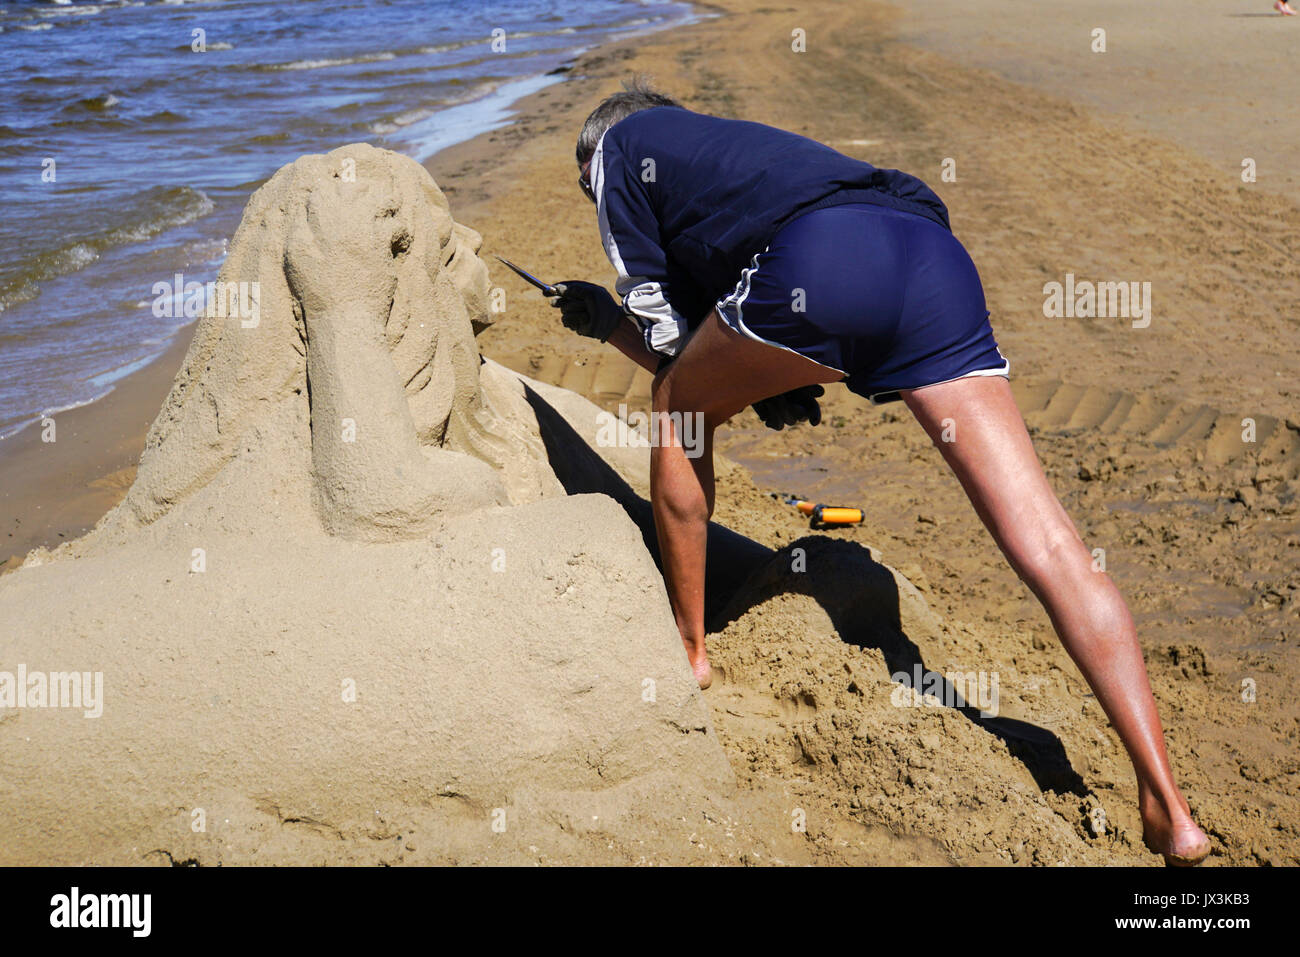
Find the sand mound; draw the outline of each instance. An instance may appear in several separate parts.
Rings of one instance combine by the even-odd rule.
[[[102,674],[102,698],[96,705],[60,677],[53,697],[90,707],[49,707],[29,679],[0,719],[0,850],[4,863],[381,859],[385,841],[436,834],[424,852],[449,859],[512,859],[528,841],[555,840],[597,802],[609,818],[661,820],[682,802],[728,791],[733,781],[676,633],[663,585],[640,529],[611,497],[646,504],[575,429],[595,426],[598,409],[571,395],[556,410],[519,377],[479,357],[473,334],[490,320],[478,235],[452,221],[445,198],[422,167],[393,153],[351,145],[283,168],[251,198],[219,280],[256,296],[256,322],[210,307],[148,441],[136,481],[124,501],[89,535],[52,553],[34,553],[0,584],[0,616],[8,625],[4,671],[48,672]],[[737,566],[769,551],[733,536]]]
[[[746,777],[790,776],[793,767],[815,795],[846,803],[852,815],[897,833],[927,836],[963,863],[1103,864],[1114,853],[1091,844],[1089,832],[1098,802],[1075,771],[1056,732],[1010,715],[1020,711],[1021,674],[1005,665],[993,666],[970,629],[956,629],[933,614],[918,589],[858,543],[811,535],[780,549],[747,583],[713,623],[718,632],[711,644],[717,694],[710,696],[727,750],[743,756]],[[1034,719],[1055,711],[1055,728],[1091,720],[1062,680],[1046,681]]]

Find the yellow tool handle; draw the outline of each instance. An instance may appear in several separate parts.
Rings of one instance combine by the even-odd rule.
[[[864,514],[861,509],[845,507],[837,507],[821,506],[821,521],[828,524],[850,524],[861,523],[864,519]],[[818,507],[816,503],[801,501],[796,503],[797,510],[806,515],[811,515]]]

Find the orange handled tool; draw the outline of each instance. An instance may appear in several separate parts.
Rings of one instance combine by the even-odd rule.
[[[860,523],[864,521],[864,512],[858,508],[817,504],[788,493],[770,493],[772,497],[787,504],[794,505],[801,513],[810,516],[810,528],[817,529]]]

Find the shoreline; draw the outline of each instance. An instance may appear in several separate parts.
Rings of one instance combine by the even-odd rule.
[[[51,414],[56,424],[56,443],[44,443],[39,416],[0,440],[0,492],[5,525],[0,543],[0,575],[17,568],[32,549],[52,548],[85,534],[124,497],[134,477],[147,434],[169,393],[197,327],[197,319],[176,333],[160,356],[117,381],[100,398]],[[479,156],[498,133],[519,123],[529,103],[540,93],[581,80],[573,74],[577,63],[612,45],[633,43],[689,27],[723,12],[709,4],[693,2],[691,12],[682,22],[614,37],[565,59],[562,74],[553,82],[544,82],[555,70],[513,79],[508,84],[543,83],[542,87],[494,108],[504,118],[417,161],[427,168],[445,163],[444,157]],[[477,100],[452,106],[431,116],[477,105],[498,95],[500,86]],[[454,189],[444,188],[459,219]]]
[[[134,478],[147,433],[162,406],[189,347],[197,324],[192,324],[177,334],[160,358],[118,381],[110,392],[96,400],[55,415],[55,442],[43,442],[41,423],[31,424],[4,441],[9,447],[0,460],[0,487],[3,491],[5,526],[0,552],[0,574],[17,567],[31,549],[58,545],[84,535],[124,496]]]

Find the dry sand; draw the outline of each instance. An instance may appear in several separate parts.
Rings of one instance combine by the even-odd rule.
[[[604,407],[645,404],[645,374],[562,330],[545,304],[488,257],[498,252],[553,279],[609,276],[588,206],[573,185],[572,136],[587,109],[629,72],[647,71],[692,107],[803,131],[853,155],[920,174],[940,191],[983,276],[997,333],[1048,472],[1089,545],[1105,548],[1108,567],[1134,607],[1179,780],[1223,863],[1298,863],[1297,648],[1296,401],[1299,209],[1282,193],[1249,186],[1189,141],[1170,142],[1135,132],[1135,118],[1090,109],[896,41],[892,9],[843,3],[774,8],[744,0],[724,0],[719,19],[595,50],[578,61],[574,80],[530,97],[517,124],[440,154],[429,164],[457,219],[481,232],[493,284],[506,291],[508,310],[477,338],[483,353],[524,374],[583,394]],[[296,585],[267,598],[267,582],[302,573],[251,568],[325,546],[299,511],[300,540],[248,553],[226,589],[210,594],[214,701],[241,732],[216,751],[197,738],[165,789],[136,793],[137,807],[162,795],[174,802],[172,819],[107,811],[98,830],[70,824],[64,851],[82,860],[569,861],[1156,863],[1141,847],[1132,774],[1116,738],[1029,594],[1005,566],[921,431],[900,409],[872,409],[837,386],[829,390],[822,428],[770,434],[748,413],[734,420],[721,445],[743,468],[721,464],[716,521],[771,549],[803,548],[814,575],[790,576],[788,550],[771,558],[712,615],[715,682],[698,717],[706,746],[678,757],[680,773],[655,774],[656,726],[625,714],[646,752],[624,751],[613,789],[570,767],[571,790],[489,778],[469,800],[434,801],[401,748],[367,750],[365,737],[338,752],[295,744],[319,715],[291,697],[277,707],[231,693],[268,652],[334,682],[344,654],[386,680],[387,705],[366,713],[368,735],[396,728],[416,755],[450,759],[420,735],[446,714],[399,680],[417,660],[446,701],[479,716],[495,713],[446,677],[459,643],[439,644],[447,603],[425,591],[393,588],[379,629],[354,618],[374,593],[351,583],[375,546],[339,544],[319,562],[321,588],[341,595],[324,610]],[[69,643],[96,600],[156,621],[164,615],[143,589],[161,573],[146,543],[121,541],[137,554],[75,603],[55,599],[53,579],[95,555],[25,569],[0,581],[0,596],[24,623],[43,605],[50,620],[28,628]],[[1149,329],[1110,319],[1043,319],[1042,284],[1070,272],[1082,278],[1151,281],[1156,305]],[[915,667],[999,674],[1000,719],[942,707],[896,707],[890,674]],[[564,533],[544,514],[545,555],[570,555],[590,543],[581,574],[630,562],[637,572],[618,586],[664,598],[618,518],[637,508],[605,473],[627,512],[596,511],[604,535]],[[773,488],[867,509],[862,528],[807,537],[802,521],[763,493]],[[196,780],[212,786],[233,825],[224,842],[187,832]],[[159,622],[130,644],[142,682],[171,676],[164,654],[182,654]],[[430,548],[418,542],[387,542],[375,568],[402,583]],[[322,643],[315,663],[292,636],[268,640],[257,616],[275,609]],[[524,822],[503,842],[484,835],[494,802],[509,793]],[[445,541],[487,542],[510,527],[458,518]],[[645,671],[674,656],[658,630],[655,635],[625,666]],[[233,549],[251,535],[249,502],[218,522]],[[31,813],[53,815],[88,796],[71,783]],[[303,765],[293,773],[239,748],[241,736]],[[635,459],[611,461],[631,490],[645,492]],[[57,730],[85,743],[87,719],[71,717]],[[539,437],[550,423],[583,456],[553,415],[535,410]],[[134,759],[118,753],[90,766],[135,769]],[[789,51],[793,28],[808,31],[808,53]],[[1242,445],[1240,419],[1257,421],[1257,443]],[[314,473],[299,444],[296,488]],[[939,180],[944,158],[957,159],[957,182]],[[1149,51],[1153,71],[1184,62]],[[1246,56],[1252,40],[1214,37]],[[551,391],[547,407],[559,410],[575,400]],[[565,418],[580,435],[591,409]],[[426,583],[456,578],[434,563]],[[137,727],[154,728],[159,713],[145,709]],[[513,506],[560,508],[565,498]],[[469,614],[479,596],[449,606]],[[26,753],[32,772],[50,757]],[[560,762],[576,760],[560,737]]]
[[[1149,132],[1196,151],[1230,178],[1240,176],[1243,158],[1255,159],[1259,186],[1300,202],[1300,100],[1287,92],[1284,78],[1293,64],[1299,37],[1294,22],[1272,11],[1272,0],[1152,0],[1143,3],[1105,2],[1031,5],[1013,0],[928,0],[895,4],[906,13],[898,24],[898,39],[938,51],[956,61],[995,72],[1001,77],[1100,109],[1129,129]],[[1152,168],[1152,177],[1178,179],[1177,168]],[[1106,50],[1094,52],[1093,30],[1105,30]]]
[[[578,63],[584,77],[532,97],[520,124],[437,156],[431,166],[456,202],[485,234],[485,247],[555,278],[608,276],[589,210],[553,185],[573,178],[567,140],[591,104],[629,72],[646,71],[693,108],[763,121],[805,133],[874,163],[916,172],[937,188],[983,275],[995,329],[1049,475],[1090,546],[1106,548],[1107,565],[1133,606],[1180,782],[1217,847],[1212,863],[1300,862],[1300,766],[1296,762],[1299,709],[1288,689],[1300,670],[1296,451],[1300,446],[1297,401],[1300,211],[1282,189],[1242,184],[1239,167],[1194,149],[1193,136],[1212,136],[1221,116],[1181,112],[1190,133],[1176,143],[1134,131],[1142,117],[1104,112],[895,41],[900,15],[893,7],[813,3],[784,9],[737,1],[717,5],[735,14],[640,42],[609,47]],[[946,630],[944,637],[914,640],[927,667],[999,672],[1005,713],[1045,731],[955,743],[969,722],[936,712],[932,747],[892,750],[875,735],[897,726],[897,710],[860,738],[864,707],[845,666],[884,677],[895,662],[832,642],[817,657],[817,633],[833,634],[818,603],[784,595],[710,641],[723,680],[708,693],[720,735],[743,782],[792,781],[857,819],[937,837],[959,857],[979,847],[1003,860],[1051,862],[1080,856],[1025,833],[1031,814],[1003,814],[1012,771],[1102,860],[1142,863],[1132,774],[1115,738],[1033,598],[1003,562],[936,452],[904,409],[873,409],[838,386],[829,389],[822,429],[769,433],[748,413],[734,420],[720,444],[764,488],[867,509],[865,526],[823,536],[870,544],[917,585]],[[484,349],[513,367],[583,392],[608,408],[646,402],[646,374],[559,331],[538,296],[484,334]],[[1155,315],[1145,330],[1114,319],[1044,319],[1043,283],[1078,278],[1151,281]],[[807,531],[801,519],[750,490],[738,473],[721,480],[717,520],[769,545],[787,545]],[[1143,58],[1174,94],[1208,43],[1199,31],[1184,49],[1144,30]],[[1259,58],[1256,33],[1217,30],[1212,56],[1235,57],[1275,76],[1286,63]],[[1121,73],[1092,80],[1120,105],[1132,84]],[[1257,87],[1222,84],[1218,96],[1245,104]],[[1088,825],[1093,806],[1102,806],[1111,829],[1099,840]],[[989,778],[999,746],[1012,754],[1005,777]],[[808,53],[790,53],[790,30],[807,30]],[[494,265],[495,282],[518,297],[519,283]],[[756,641],[757,620],[765,623],[786,640]],[[1255,446],[1243,445],[1241,419],[1257,423]],[[941,163],[957,159],[957,182],[942,182]],[[935,36],[950,38],[979,19],[971,16]],[[1242,701],[1245,681],[1254,682],[1256,701]],[[1038,51],[1048,28],[1024,41]]]

